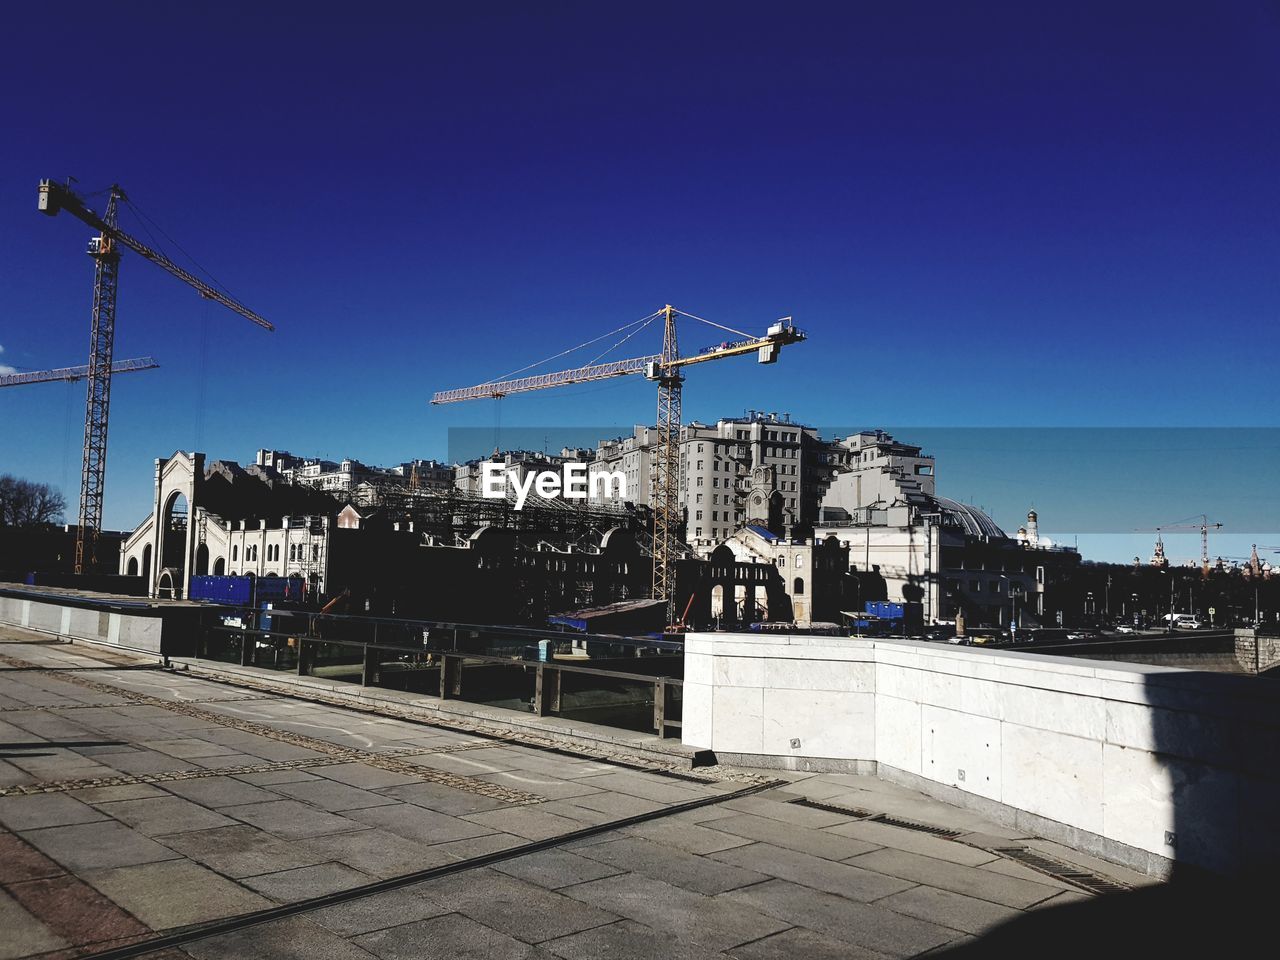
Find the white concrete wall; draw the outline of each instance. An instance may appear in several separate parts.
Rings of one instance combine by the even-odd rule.
[[[876,765],[883,776],[914,778],[944,788],[943,794],[1011,819],[1028,813],[1027,824],[1102,854],[1137,864],[1133,851],[1225,870],[1280,857],[1280,843],[1270,821],[1280,804],[1280,693],[1267,680],[1156,667],[899,641],[742,634],[691,634],[686,640],[684,743],[728,754],[753,754],[790,767]]]
[[[62,637],[95,641],[147,652],[160,653],[163,624],[162,618],[157,616],[145,616],[75,607],[20,598],[0,596],[0,622]]]

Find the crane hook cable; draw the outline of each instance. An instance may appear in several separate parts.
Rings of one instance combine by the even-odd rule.
[[[632,322],[556,354],[505,374],[492,378],[481,385],[490,384],[508,378],[559,358],[600,341],[637,325],[645,323],[653,319],[662,312],[656,310],[655,313]]]

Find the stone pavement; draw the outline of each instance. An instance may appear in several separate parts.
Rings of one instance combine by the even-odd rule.
[[[0,958],[83,956],[169,934],[179,934],[176,944],[145,954],[157,958],[565,958],[724,958],[913,956],[962,943],[1030,910],[1084,900],[1080,888],[994,851],[1023,846],[1136,886],[1146,880],[874,778],[743,771],[666,771],[616,757],[567,754],[453,729],[350,711],[164,672],[127,655],[0,628]],[[291,904],[297,912],[265,922],[233,922],[213,936],[203,926]],[[449,873],[399,884],[395,879],[437,867]],[[380,881],[394,881],[369,896],[342,896]],[[644,816],[642,821],[610,829],[614,821]]]

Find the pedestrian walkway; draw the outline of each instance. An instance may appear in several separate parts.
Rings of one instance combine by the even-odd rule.
[[[1124,888],[1146,879],[874,778],[660,765],[585,751],[581,755],[435,724],[383,717],[184,676],[124,654],[0,627],[0,949],[0,958],[89,955],[216,958],[626,958],[906,957],[962,944],[1025,912],[1087,899],[1089,877]],[[1053,875],[1053,864],[1073,866],[1075,880]]]

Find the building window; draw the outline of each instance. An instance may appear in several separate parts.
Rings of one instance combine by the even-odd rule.
[[[698,520],[703,520],[703,511],[697,509],[695,519]]]
[[[794,581],[793,595],[804,595],[804,579],[798,576]]]
[[[238,545],[233,545],[231,552],[231,560],[234,562],[238,560]]]

